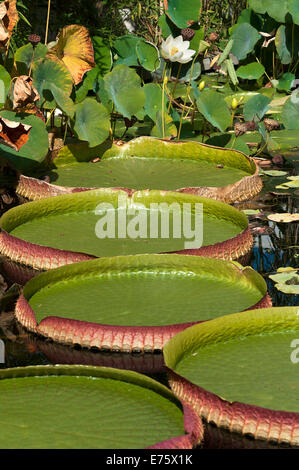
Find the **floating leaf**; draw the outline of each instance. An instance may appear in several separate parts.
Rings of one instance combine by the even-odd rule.
[[[263,174],[274,177],[283,176],[287,175],[287,172],[283,171],[275,170],[262,170],[262,174]]]
[[[224,132],[230,124],[231,116],[227,105],[224,99],[220,94],[215,91],[211,90],[204,90],[199,97],[196,102],[199,110],[210,123],[221,131]]]
[[[177,27],[181,28],[186,28],[194,23],[199,21],[202,1],[200,0],[184,0],[183,2],[180,0],[164,0],[165,12]]]
[[[234,41],[232,47],[231,52],[240,60],[246,58],[249,53],[253,50],[255,45],[261,36],[256,29],[247,23],[242,23],[238,25],[237,24],[231,37]]]
[[[83,102],[76,105],[75,119],[73,128],[80,140],[88,141],[90,147],[94,147],[105,141],[109,135],[110,129],[110,117],[105,107],[94,99],[90,98],[86,98]]]
[[[56,45],[50,49],[50,50],[46,56],[54,60],[56,59],[63,62],[70,72],[74,82],[76,85],[82,81],[84,73],[95,66],[92,42],[90,38],[88,30],[83,26],[79,25],[70,25],[65,27],[59,32]]]
[[[286,223],[295,222],[299,222],[299,212],[298,214],[284,213],[277,213],[275,214],[271,214],[267,216],[268,219],[272,221]]]
[[[248,80],[258,79],[264,74],[265,70],[264,66],[261,64],[257,62],[253,62],[246,65],[240,66],[237,70],[236,72],[237,76],[243,79],[250,79]]]
[[[125,117],[130,118],[143,108],[145,101],[145,93],[141,86],[141,79],[135,71],[124,64],[115,66],[112,71],[105,75],[103,79],[104,81],[105,89],[109,97],[113,102],[117,111]]]
[[[271,99],[261,94],[259,94],[250,98],[247,102],[244,107],[244,117],[246,121],[260,121],[266,112],[269,108],[269,105],[271,101]]]
[[[276,282],[275,287],[282,292],[292,294],[299,294],[299,273],[298,269],[290,267],[280,268],[277,270],[277,274],[269,275],[269,278]]]

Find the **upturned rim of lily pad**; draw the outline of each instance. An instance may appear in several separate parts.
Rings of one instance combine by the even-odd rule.
[[[272,409],[236,401],[231,402],[207,390],[192,382],[175,371],[176,366],[182,356],[185,349],[191,351],[195,345],[200,346],[200,341],[204,344],[215,341],[220,341],[226,334],[230,338],[240,338],[244,332],[248,335],[275,331],[275,324],[279,332],[298,321],[298,307],[273,307],[246,311],[223,316],[207,322],[193,326],[179,333],[166,344],[163,350],[163,354],[171,388],[177,397],[183,399],[192,406],[199,416],[211,424],[237,434],[274,443],[283,444],[299,447],[299,413]]]
[[[226,212],[226,219],[236,220],[240,228],[240,232],[235,236],[220,242],[199,248],[187,249],[171,252],[175,254],[194,255],[229,260],[243,261],[251,250],[253,242],[252,235],[248,225],[248,219],[244,214],[228,204],[201,196],[184,194],[180,196],[176,192],[151,190],[137,191],[130,194],[117,189],[106,188],[78,193],[61,195],[54,198],[49,198],[35,201],[12,208],[3,215],[0,221],[1,225],[0,242],[0,253],[3,257],[2,267],[5,275],[11,280],[23,285],[31,278],[43,271],[78,262],[95,259],[94,255],[55,248],[32,243],[13,235],[9,232],[18,225],[27,221],[36,216],[42,211],[43,216],[55,213],[55,207],[59,208],[60,213],[69,205],[75,210],[79,203],[82,204],[92,198],[100,197],[105,198],[115,194],[124,195],[128,198],[140,202],[159,196],[165,202],[174,195],[178,197],[182,197],[182,202],[187,202],[191,199],[196,198],[196,202],[205,203],[211,213],[211,208],[216,209],[217,213]]]
[[[116,256],[109,258],[103,258],[62,267],[42,273],[29,281],[26,285],[16,304],[15,313],[17,320],[28,330],[53,340],[58,343],[111,351],[153,353],[162,350],[167,341],[179,332],[195,324],[204,322],[203,320],[158,326],[122,326],[99,323],[53,315],[44,317],[41,321],[37,322],[36,314],[30,303],[30,299],[36,294],[46,288],[71,279],[79,279],[100,273],[154,272],[163,269],[170,274],[175,270],[180,272],[188,270],[195,273],[201,272],[222,279],[233,280],[239,279],[251,289],[253,285],[260,293],[260,301],[246,309],[257,309],[272,306],[271,299],[267,293],[267,288],[263,278],[250,267],[242,267],[239,263],[202,257],[166,254]]]
[[[181,146],[186,148],[194,146],[199,149],[199,154],[195,155],[193,150],[191,159],[195,160],[198,159],[210,160],[223,165],[231,154],[234,158],[230,159],[230,166],[238,169],[237,160],[242,160],[247,169],[252,174],[243,177],[236,182],[228,185],[217,187],[188,187],[178,188],[173,191],[188,193],[211,198],[228,203],[241,202],[250,199],[258,194],[262,188],[262,181],[259,175],[259,169],[254,159],[235,149],[231,149],[214,146],[192,140],[186,141],[171,141],[159,138],[147,136],[142,136],[114,146],[106,151],[102,157],[103,159],[119,157],[126,154],[132,155],[132,148],[144,146],[140,154],[133,156],[147,158],[146,148],[151,144],[157,145],[157,151],[161,151],[162,146],[170,146],[176,149]],[[80,187],[73,187],[61,186],[31,177],[20,175],[16,190],[17,194],[29,200],[36,200],[59,195],[79,192],[100,188]],[[132,194],[138,190],[121,187],[114,188],[125,190],[128,194]],[[215,154],[209,158],[208,152],[212,152]],[[186,158],[183,154],[180,159]]]
[[[202,441],[204,430],[202,421],[190,406],[182,400],[179,399],[165,386],[153,379],[137,372],[106,367],[101,367],[81,365],[58,365],[43,365],[22,367],[10,368],[4,369],[0,371],[0,387],[3,379],[7,380],[17,378],[55,376],[66,376],[104,378],[126,382],[144,388],[145,391],[149,389],[174,403],[182,409],[183,419],[185,434],[162,441],[156,443],[146,448],[151,449],[191,449],[197,446]]]

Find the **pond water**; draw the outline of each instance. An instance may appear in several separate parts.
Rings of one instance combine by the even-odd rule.
[[[50,341],[42,339],[27,332],[16,321],[13,314],[13,307],[14,295],[6,304],[0,316],[0,337],[5,343],[5,362],[0,364],[0,368],[45,364],[84,364],[113,367],[134,370],[146,374],[167,385],[167,377],[163,370],[163,359],[161,354],[126,354],[101,352],[57,345]],[[269,294],[272,298],[273,306],[294,306],[299,305],[299,295],[285,294],[277,290],[274,282],[268,276],[276,272],[277,268],[289,266],[299,269],[299,223],[278,223],[269,221],[266,216],[270,213],[291,212],[298,212],[299,200],[295,193],[269,194],[264,190],[255,200],[244,203],[238,207],[242,209],[259,209],[261,213],[248,216],[254,237],[254,245],[251,256],[250,265],[260,273],[266,279]],[[271,446],[264,443],[232,435],[209,425],[206,429],[204,444],[204,448],[262,448]],[[276,183],[274,178],[266,177],[267,187]]]

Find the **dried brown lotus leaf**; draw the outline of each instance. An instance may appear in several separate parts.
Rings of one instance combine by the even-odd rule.
[[[4,144],[17,151],[19,151],[22,146],[28,141],[29,137],[29,133],[32,127],[32,126],[26,124],[20,123],[22,122],[11,121],[0,116],[0,143]]]

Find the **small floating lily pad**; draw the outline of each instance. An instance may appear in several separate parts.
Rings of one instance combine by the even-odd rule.
[[[278,268],[277,273],[273,275],[269,275],[269,278],[273,280],[276,283],[275,286],[279,291],[289,294],[299,294],[299,269],[288,267],[286,268]]]
[[[0,441],[0,448],[21,449],[131,449],[148,447],[167,448],[187,448],[197,444],[200,437],[200,421],[195,421],[191,426],[187,418],[188,433],[184,427],[184,411],[181,404],[166,387],[145,376],[132,372],[115,369],[80,366],[31,366],[0,371],[0,389],[1,397],[0,410],[2,429]]]
[[[228,428],[232,432],[236,432],[271,441],[282,442],[299,446],[299,378],[297,365],[299,328],[299,310],[296,306],[256,310],[224,316],[208,322],[193,326],[180,333],[170,340],[164,349],[165,362],[170,371],[171,387],[178,396],[183,396],[204,418],[220,427]]]

